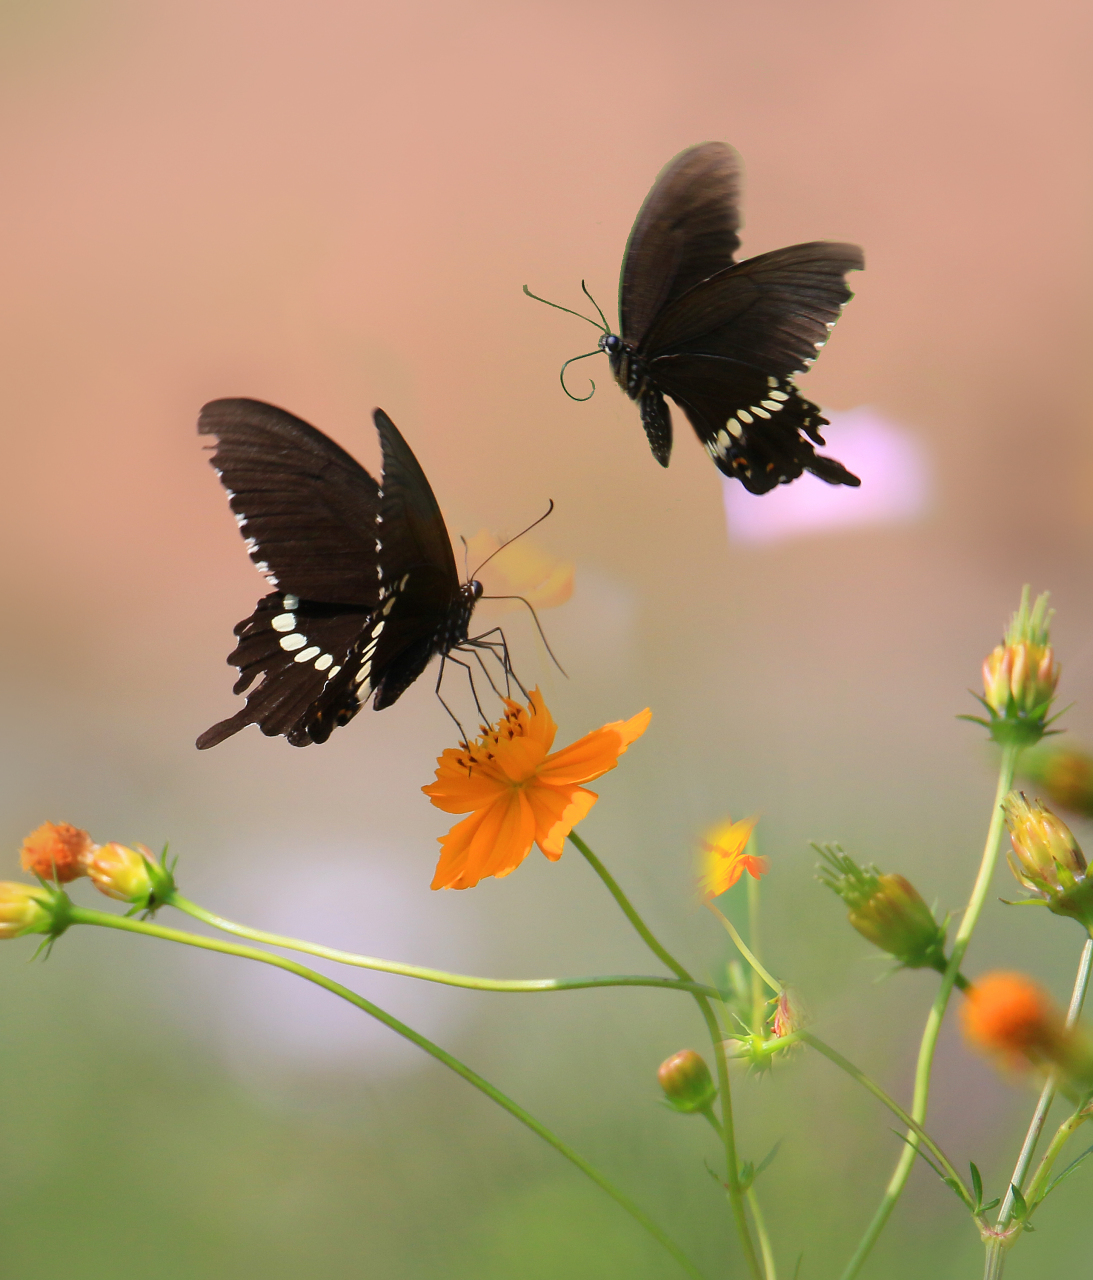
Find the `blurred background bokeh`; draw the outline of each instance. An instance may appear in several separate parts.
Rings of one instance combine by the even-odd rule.
[[[577,565],[574,599],[543,618],[569,679],[551,673],[526,623],[506,618],[524,679],[541,680],[566,738],[651,705],[653,726],[601,790],[584,834],[687,963],[715,974],[728,952],[690,887],[695,838],[712,821],[757,811],[772,870],[763,890],[767,963],[799,990],[817,1030],[905,1099],[933,976],[886,973],[813,876],[813,837],[905,873],[945,911],[967,896],[994,787],[984,733],[956,719],[1026,580],[1053,593],[1067,727],[1093,738],[1093,451],[1089,424],[1090,10],[1069,0],[942,3],[511,2],[7,0],[0,7],[2,538],[3,876],[16,875],[19,839],[46,818],[82,824],[98,838],[172,843],[188,895],[252,923],[398,959],[503,977],[657,970],[579,857],[531,858],[513,877],[458,894],[427,889],[445,819],[419,794],[452,730],[425,679],[380,718],[367,711],[326,745],[301,751],[251,730],[204,754],[195,735],[235,709],[225,654],[261,587],[193,428],[201,403],[226,394],[266,398],[308,418],[375,465],[370,409],[382,404],[416,449],[455,531],[513,533],[556,500],[538,544]],[[47,963],[28,965],[32,942],[5,945],[0,962],[0,1250],[4,1280],[256,1278],[670,1278],[675,1266],[579,1174],[451,1074],[286,974],[89,929],[67,935]],[[523,298],[520,285],[575,306],[582,276],[609,312],[629,224],[658,169],[686,144],[728,139],[747,162],[745,254],[821,237],[861,243],[868,269],[804,391],[882,447],[874,481],[896,494],[861,518],[791,520],[752,537],[685,423],[668,472],[652,461],[633,407],[590,360],[600,391],[584,405],[563,397],[557,366],[590,345],[591,329]],[[687,999],[640,990],[505,998],[363,976],[351,980],[508,1090],[671,1226],[713,1276],[742,1275],[720,1194],[703,1167],[711,1135],[657,1105],[656,1064],[703,1034]],[[787,1275],[803,1250],[803,1280],[838,1275],[899,1152],[885,1113],[823,1060],[801,1056],[762,1081],[740,1081],[736,1106],[745,1158],[783,1144],[761,1187]],[[956,1161],[977,1160],[995,1193],[1008,1175],[1032,1101],[945,1033],[929,1122]],[[954,1197],[920,1167],[866,1275],[977,1275],[980,1246]],[[1079,929],[1044,913],[1006,911],[993,896],[966,968],[1024,967],[1065,997],[1080,945]],[[1089,1174],[1080,1173],[1049,1202],[1006,1274],[1085,1273]]]

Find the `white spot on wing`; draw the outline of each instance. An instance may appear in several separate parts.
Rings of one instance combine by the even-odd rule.
[[[327,653],[316,659],[315,666],[316,670],[322,671],[331,666],[333,659],[331,654]]]
[[[291,632],[295,628],[296,620],[294,613],[289,612],[278,615],[272,619],[271,624],[272,628],[279,632]]]
[[[285,609],[291,611],[296,609],[299,604],[299,598],[293,594],[286,593],[283,598],[283,604]]]
[[[371,635],[373,639],[377,638],[383,631],[385,624],[382,620],[372,629]]]
[[[301,648],[307,643],[306,637],[299,633],[294,633],[282,637],[280,641],[280,646],[285,650],[290,652]]]
[[[747,410],[740,410],[737,415],[740,421],[746,424],[750,424],[754,421],[751,415]]]
[[[336,665],[331,667],[328,674],[328,680],[332,679],[339,673],[342,668],[341,665]]]
[[[310,646],[295,655],[295,662],[302,663],[311,661],[320,651],[319,646]]]
[[[739,437],[742,435],[742,429],[738,421],[734,418],[729,418],[727,424],[727,430],[732,436]]]
[[[774,390],[770,392],[770,399],[782,402],[788,401],[791,397],[786,392],[779,390]]]

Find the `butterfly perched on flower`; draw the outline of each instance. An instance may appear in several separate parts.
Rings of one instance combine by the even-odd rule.
[[[672,447],[672,421],[666,395],[682,409],[718,469],[758,495],[795,479],[806,469],[831,484],[856,486],[861,482],[836,460],[815,453],[814,446],[825,444],[819,428],[827,424],[818,407],[802,396],[792,379],[811,365],[852,294],[844,282],[847,271],[864,269],[863,252],[855,245],[818,241],[777,250],[737,263],[741,162],[728,145],[710,141],[684,150],[662,170],[640,209],[625,250],[619,284],[619,333],[613,333],[597,304],[600,322],[581,316],[604,331],[596,350],[575,359],[606,352],[615,380],[637,405],[654,458],[667,467]]]
[[[282,409],[251,399],[222,399],[203,407],[197,431],[217,439],[210,459],[223,484],[253,562],[274,588],[234,630],[239,642],[227,660],[240,670],[234,693],[251,689],[244,708],[199,736],[197,748],[211,748],[252,722],[269,736],[283,735],[296,747],[327,740],[334,728],[348,723],[370,697],[376,711],[392,705],[435,657],[465,665],[454,652],[493,654],[506,678],[513,677],[504,640],[497,629],[471,638],[470,619],[483,588],[477,579],[460,582],[449,536],[436,500],[418,461],[389,417],[378,408],[373,415],[384,458],[381,484],[327,435]]]

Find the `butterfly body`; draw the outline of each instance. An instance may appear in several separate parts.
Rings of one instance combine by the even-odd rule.
[[[471,616],[483,589],[477,581],[460,583],[448,534],[432,491],[409,447],[382,409],[373,415],[384,456],[382,486],[342,448],[304,421],[263,402],[239,399],[215,401],[202,410],[198,432],[216,437],[212,461],[225,487],[252,560],[274,588],[234,630],[239,643],[227,659],[240,673],[233,692],[248,693],[245,708],[200,735],[198,748],[214,746],[250,723],[299,747],[326,740],[334,728],[347,724],[370,698],[376,711],[392,705],[437,655],[444,659],[468,642]]]
[[[619,290],[619,333],[605,332],[599,343],[622,390],[637,403],[652,452],[659,463],[667,467],[672,447],[672,422],[666,396],[682,409],[716,466],[758,494],[810,471],[829,483],[855,486],[860,482],[836,460],[816,455],[813,445],[825,443],[818,429],[828,421],[797,389],[792,378],[812,365],[850,295],[844,275],[865,265],[858,246],[824,242],[796,245],[738,262],[740,170],[737,154],[723,143],[705,143],[682,152],[661,173],[639,211],[624,254]]]

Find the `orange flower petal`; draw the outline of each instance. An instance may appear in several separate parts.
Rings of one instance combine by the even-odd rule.
[[[443,753],[436,772],[436,781],[421,788],[435,806],[448,813],[466,813],[490,804],[509,790],[508,782],[493,762],[476,760],[468,769],[466,753],[449,749]],[[445,760],[450,754],[454,759]]]
[[[543,745],[544,754],[551,750],[557,730],[557,726],[545,703],[539,688],[537,686],[530,691],[529,698],[530,713],[526,717],[526,728],[527,736]]]
[[[535,842],[548,859],[555,861],[561,857],[566,839],[573,827],[588,814],[598,799],[597,794],[579,786],[555,787],[536,786],[528,789],[527,795],[535,817]]]
[[[471,888],[486,876],[500,874],[493,867],[513,869],[529,854],[533,842],[534,820],[529,806],[519,791],[511,790],[492,805],[472,814],[456,825],[440,841],[442,849],[431,888]]]
[[[619,757],[624,754],[630,744],[643,734],[651,719],[651,711],[647,709],[628,720],[614,722],[590,733],[576,742],[548,757],[539,771],[539,780],[555,785],[582,783],[594,780],[616,766]]]

